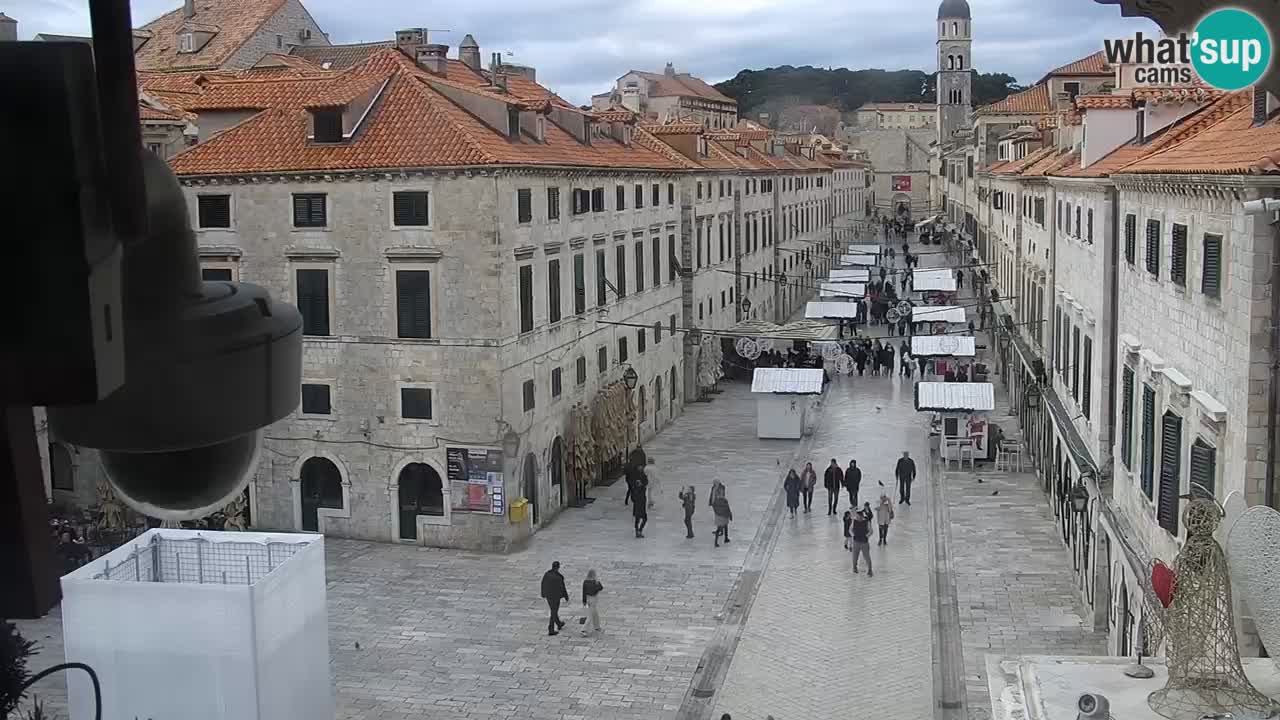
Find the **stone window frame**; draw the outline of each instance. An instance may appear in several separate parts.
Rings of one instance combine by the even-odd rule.
[[[206,191],[195,193],[195,204],[193,216],[196,234],[215,233],[234,233],[237,229],[238,212],[236,194],[231,188],[221,187],[222,192]],[[200,221],[200,209],[199,205],[201,197],[226,197],[228,205],[228,223],[227,227],[215,226],[201,226]]]
[[[230,282],[240,282],[240,265],[237,259],[228,258],[219,260],[201,260],[200,265],[200,270],[211,269],[224,269],[231,271],[231,278]]]
[[[319,456],[333,463],[339,473],[342,501],[342,508],[317,508],[317,534],[325,534],[325,522],[326,518],[350,519],[352,503],[351,492],[351,475],[345,463],[335,454],[326,450],[317,450],[303,453],[294,462],[289,478],[292,499],[293,525],[296,532],[303,532],[302,523],[301,469],[308,460]],[[251,501],[255,498],[255,492],[250,492]],[[251,514],[257,509],[251,508]]]
[[[336,276],[337,266],[336,259],[299,258],[290,260],[289,276],[291,299],[296,306],[299,297],[298,280],[298,270],[323,270],[327,272],[328,290],[328,326],[329,333],[325,335],[305,335],[304,338],[331,339],[337,337],[336,292]]]
[[[439,383],[432,381],[419,382],[415,381],[396,380],[394,400],[396,423],[402,426],[414,426],[437,427],[442,424],[439,411],[442,406],[439,391]],[[431,419],[402,417],[401,395],[403,389],[428,389],[431,393]]]
[[[435,223],[437,218],[435,204],[436,192],[433,184],[413,183],[393,183],[387,188],[385,196],[386,204],[387,229],[396,232],[410,232],[429,233],[435,229]],[[427,196],[427,225],[407,225],[403,226],[395,224],[394,203],[394,195],[399,192],[425,192]]]
[[[448,527],[452,525],[452,507],[451,482],[446,470],[438,461],[424,454],[407,454],[394,465],[388,478],[391,541],[396,544],[423,544],[423,533],[419,531],[417,540],[400,538],[399,478],[402,471],[410,464],[417,463],[427,465],[436,472],[441,481],[443,505],[443,514],[439,516],[429,515],[416,515],[419,529],[424,526]]]
[[[333,377],[312,377],[304,375],[299,385],[325,385],[329,387],[329,394],[330,414],[323,414],[303,413],[301,401],[298,407],[298,420],[315,421],[329,423],[334,423],[338,420],[337,385],[337,380]]]

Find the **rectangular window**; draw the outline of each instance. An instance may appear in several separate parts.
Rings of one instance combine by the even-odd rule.
[[[606,263],[606,255],[605,250],[601,249],[596,251],[595,256],[595,272],[597,303],[597,307],[603,307],[607,305],[607,286]]]
[[[615,276],[615,283],[616,293],[619,299],[625,298],[627,292],[626,279],[626,246],[623,244],[618,244],[615,250],[616,259]]]
[[[675,187],[674,183],[668,183],[667,188],[667,201],[668,205],[674,205],[675,195]]]
[[[1179,510],[1181,487],[1181,460],[1182,418],[1168,411],[1162,418],[1161,427],[1161,458],[1160,481],[1157,515],[1158,524],[1172,535],[1178,536]]]
[[[701,181],[697,182],[697,187],[696,194],[697,200],[703,200],[703,185]]]
[[[399,338],[427,339],[432,337],[431,316],[431,291],[430,272],[425,270],[398,270],[396,274],[397,296],[397,333]]]
[[[219,281],[228,282],[233,282],[233,273],[231,268],[220,267],[218,268],[201,268],[201,280],[205,282],[215,282]]]
[[[432,390],[424,388],[401,388],[400,392],[401,408],[401,417],[407,419],[418,419],[429,420],[433,419]]]
[[[332,410],[331,405],[331,387],[327,384],[310,384],[304,383],[301,387],[301,413],[305,415],[330,415]]]
[[[1185,225],[1174,223],[1172,227],[1171,236],[1171,259],[1170,278],[1176,284],[1185,287],[1186,283],[1187,248],[1187,229]]]
[[[585,357],[578,357],[575,363],[576,379],[576,384],[580,386],[585,384],[587,375],[587,363]]]
[[[658,207],[661,202],[661,185],[655,182],[651,187],[651,205],[654,207]]]
[[[1121,425],[1120,450],[1122,463],[1126,469],[1132,469],[1133,458],[1132,453],[1132,431],[1134,392],[1134,372],[1132,368],[1126,365],[1122,370]]]
[[[1149,500],[1153,497],[1153,492],[1155,433],[1155,391],[1149,386],[1144,383],[1142,400],[1141,455],[1142,464],[1141,473],[1141,479],[1142,489]]]
[[[302,193],[293,195],[293,227],[306,228],[312,227],[319,228],[327,227],[327,196],[323,193]]]
[[[329,272],[324,269],[297,269],[296,274],[297,296],[297,305],[303,317],[303,334],[310,336],[330,336],[329,299]]]
[[[643,328],[637,329],[637,353],[642,354],[646,351],[647,343],[647,331]]]
[[[644,241],[639,241],[634,244],[635,264],[635,292],[644,292],[645,286]]]
[[[695,267],[700,269],[703,264],[703,224],[699,221],[696,226],[696,263]]]
[[[1202,293],[1208,297],[1219,298],[1221,293],[1222,263],[1222,236],[1213,234],[1204,234],[1201,286]]]
[[[602,346],[598,349],[597,358],[598,374],[606,374],[608,367],[608,361],[607,346]]]
[[[618,363],[626,363],[629,357],[627,339],[626,337],[618,338]]]
[[[198,195],[198,223],[200,228],[231,228],[230,195]]]
[[[517,190],[517,200],[518,222],[523,224],[532,222],[532,204],[531,189],[525,188]]]
[[[562,393],[562,369],[558,367],[551,370],[551,398],[558,398]]]
[[[548,261],[547,277],[548,285],[548,323],[558,322],[561,318],[562,311],[561,298],[561,281],[560,262],[557,258]]]
[[[524,265],[519,268],[518,283],[518,296],[520,319],[520,333],[532,332],[534,326],[533,285],[533,269],[531,265]]]
[[[1087,212],[1086,243],[1093,244],[1094,220],[1094,212],[1092,208],[1089,208]]]
[[[1071,371],[1071,390],[1073,399],[1079,402],[1079,397],[1080,345],[1081,335],[1079,326],[1072,329],[1072,348]]]
[[[1065,386],[1069,385],[1068,381],[1070,364],[1070,332],[1071,330],[1069,318],[1063,314],[1061,354],[1059,364],[1060,371],[1064,385]]]
[[[644,188],[642,184],[635,184],[634,189],[635,209],[641,209],[644,207]]]
[[[524,382],[522,388],[522,405],[524,413],[534,410],[536,406],[536,390],[534,381],[531,379]]]
[[[1078,240],[1081,236],[1082,224],[1081,220],[1082,208],[1078,204],[1075,208],[1075,224],[1074,235]]]
[[[660,236],[653,236],[650,241],[651,249],[652,284],[656,289],[661,283],[661,240]]]
[[[1127,214],[1125,220],[1124,253],[1126,262],[1130,265],[1136,264],[1136,216],[1132,214]]]
[[[669,282],[675,282],[677,275],[677,271],[679,260],[676,253],[676,236],[672,234],[668,236],[667,248],[668,256],[668,276]]]
[[[721,221],[718,226],[719,247],[718,260],[717,262],[723,262],[725,258],[725,226],[723,221]]]
[[[558,220],[560,217],[560,200],[558,187],[552,187],[546,189],[547,213],[547,220]]]
[[[595,188],[591,190],[591,206],[592,212],[605,212],[605,197],[603,188]]]
[[[674,339],[676,336],[676,314],[672,313],[669,317],[669,332]]]
[[[574,305],[574,311],[575,315],[580,315],[584,313],[586,308],[585,287],[585,260],[583,254],[575,254],[573,261]]]
[[[1081,372],[1082,376],[1081,410],[1086,420],[1091,419],[1092,363],[1092,339],[1086,334],[1083,338],[1082,351],[1083,356]]]
[[[655,345],[661,342],[662,338],[663,327],[661,322],[655,322],[653,328],[653,341]]]
[[[1204,489],[1211,496],[1216,495],[1216,449],[1209,445],[1202,438],[1197,438],[1191,447],[1190,458],[1190,481]]]
[[[393,219],[394,225],[399,227],[422,226],[429,226],[429,218],[428,195],[427,191],[400,191],[393,193]]]
[[[1160,261],[1160,222],[1156,220],[1148,220],[1146,228],[1145,261],[1145,266],[1148,273],[1157,278],[1159,277]]]
[[[574,216],[585,214],[590,211],[590,191],[585,189],[574,189],[572,192],[572,211]]]
[[[626,188],[622,185],[617,185],[615,189],[615,210],[622,211],[626,209]]]

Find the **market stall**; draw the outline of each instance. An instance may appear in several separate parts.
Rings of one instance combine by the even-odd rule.
[[[811,301],[806,304],[806,319],[853,319],[856,315],[856,303],[842,302],[821,302]]]
[[[994,385],[990,383],[920,382],[915,385],[915,406],[917,411],[934,413],[930,433],[931,446],[938,451],[942,461],[970,459],[974,462],[994,462],[997,443],[989,441],[988,413],[995,409]]]
[[[812,402],[820,397],[823,390],[823,369],[771,368],[757,368],[754,372],[751,391],[757,398],[757,437],[763,439],[800,439],[804,432],[806,416]]]
[[[923,378],[929,375],[945,377],[946,373],[962,363],[971,363],[976,355],[976,339],[972,336],[963,336],[947,334],[937,335],[912,335],[910,349],[911,357],[917,360],[925,359],[926,363],[921,368]]]
[[[864,296],[866,289],[865,283],[855,282],[832,281],[820,283],[820,294],[823,299],[854,301]]]
[[[828,280],[834,282],[846,282],[867,283],[870,279],[870,271],[866,268],[849,268],[845,269],[833,269],[829,271]]]
[[[937,305],[920,305],[912,308],[912,323],[946,324],[941,329],[929,334],[938,334],[949,331],[952,325],[967,326],[967,320],[965,308],[957,306]]]
[[[881,246],[877,244],[852,244],[848,246],[846,253],[853,254],[877,255],[881,254],[882,250]]]
[[[938,292],[951,294],[957,292],[957,284],[954,271],[949,268],[918,268],[912,271],[912,291],[920,293]]]
[[[875,254],[843,254],[840,259],[840,264],[848,266],[858,266],[867,267],[876,266],[879,262],[879,256]]]

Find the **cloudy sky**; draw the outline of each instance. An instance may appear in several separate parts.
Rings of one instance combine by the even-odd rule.
[[[425,26],[432,29],[432,40],[455,46],[468,31],[477,38],[483,53],[502,51],[509,61],[537,67],[539,80],[574,102],[587,103],[591,94],[606,91],[616,77],[630,69],[661,70],[666,61],[715,83],[745,70],[789,64],[837,67],[932,70],[937,0],[613,0],[543,0],[533,3],[510,0],[458,0],[432,4],[403,0],[303,0],[321,26],[335,43],[391,39],[396,28]],[[975,46],[974,67],[983,72],[1007,72],[1025,84],[1036,81],[1046,70],[1100,49],[1102,38],[1155,30],[1146,20],[1120,18],[1119,8],[1086,0],[970,0],[974,18]],[[0,0],[0,11],[20,21],[19,36],[24,40],[39,32],[88,34],[87,0]],[[137,27],[178,5],[177,0],[131,0]]]

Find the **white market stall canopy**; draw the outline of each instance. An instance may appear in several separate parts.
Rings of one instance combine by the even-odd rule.
[[[859,298],[865,295],[865,284],[853,282],[822,282],[820,288],[822,298],[844,299],[851,300]]]
[[[806,306],[806,319],[851,319],[857,316],[857,304],[849,302],[809,302]]]
[[[960,412],[991,411],[995,409],[994,384],[988,383],[918,382],[915,389],[915,403],[917,411],[944,412]]]
[[[754,370],[751,392],[756,393],[783,394],[820,394],[823,389],[823,369],[782,368],[758,368]]]
[[[972,357],[976,355],[976,339],[972,336],[938,335],[916,335],[911,337],[911,357]]]
[[[936,268],[932,269],[915,269],[912,274],[912,290],[918,292],[936,291],[947,292],[955,292],[957,288],[956,280],[952,271],[946,268]]]
[[[940,215],[932,215],[927,218],[916,223],[915,228],[921,228],[926,227],[935,223],[939,219]]]
[[[851,254],[862,254],[877,255],[881,253],[881,246],[873,244],[852,244],[848,246],[847,252]]]
[[[912,322],[944,322],[964,325],[967,321],[965,308],[956,306],[932,306],[924,305],[912,307]]]
[[[820,341],[835,338],[837,334],[836,328],[828,323],[811,320],[803,320],[781,325],[759,320],[745,320],[724,331],[725,335],[747,337],[765,337],[778,340]]]
[[[840,263],[846,265],[869,266],[875,266],[878,262],[878,256],[869,254],[846,254],[841,257]]]
[[[869,281],[870,277],[870,273],[868,269],[864,268],[852,268],[848,269],[834,269],[830,270],[828,279],[833,282],[848,282],[865,283]]]

